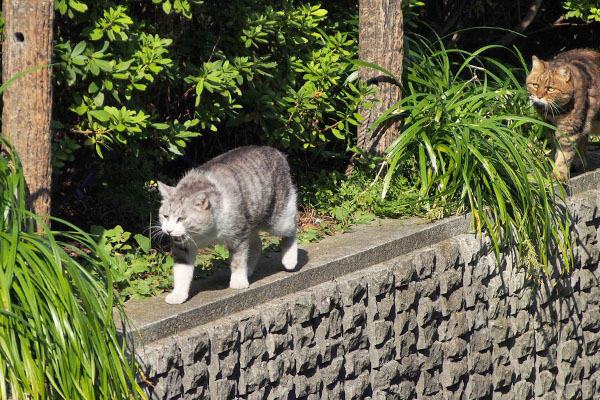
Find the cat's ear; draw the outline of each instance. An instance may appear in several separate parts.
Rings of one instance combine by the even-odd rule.
[[[198,207],[203,210],[208,210],[211,206],[210,200],[208,194],[205,192],[200,192],[195,196],[194,200],[194,204]]]
[[[544,70],[546,66],[546,64],[545,62],[534,55],[532,57],[532,71],[535,70]]]
[[[157,182],[159,190],[159,191],[163,199],[169,199],[172,195],[174,191],[175,188],[167,185],[159,181]]]
[[[557,69],[557,71],[558,75],[567,82],[569,81],[571,76],[570,71],[566,66],[564,66]]]

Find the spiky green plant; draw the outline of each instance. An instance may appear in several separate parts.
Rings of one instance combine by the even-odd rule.
[[[144,397],[135,379],[135,362],[127,357],[128,347],[118,336],[113,317],[113,305],[122,310],[113,297],[109,257],[98,248],[93,238],[67,222],[53,219],[53,227],[63,223],[68,231],[61,232],[50,230],[39,217],[26,210],[24,200],[24,180],[19,161],[14,152],[5,142],[0,142],[9,153],[0,157],[0,398],[29,399],[119,399]],[[36,232],[36,223],[43,227],[43,232]]]
[[[421,200],[436,208],[451,203],[460,211],[471,211],[474,226],[480,235],[484,230],[491,238],[498,257],[504,245],[517,244],[521,262],[533,272],[543,270],[546,275],[570,269],[572,261],[572,251],[568,236],[570,221],[562,206],[565,194],[563,188],[554,181],[553,174],[556,168],[548,156],[542,128],[550,126],[535,118],[531,112],[526,94],[521,85],[525,73],[520,80],[512,68],[483,54],[492,50],[509,51],[523,73],[527,68],[519,50],[490,45],[473,52],[445,48],[441,39],[431,42],[422,37],[415,36],[408,40],[403,80],[403,99],[391,107],[372,125],[371,130],[395,117],[403,120],[403,131],[387,150],[385,161],[388,166],[383,192],[385,196],[393,175],[399,173],[412,174],[419,183]],[[557,247],[560,253],[561,265],[557,270],[549,269],[549,256]],[[357,63],[375,68],[395,79],[389,72],[375,65],[360,61]]]

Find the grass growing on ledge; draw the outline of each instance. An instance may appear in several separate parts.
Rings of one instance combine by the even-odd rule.
[[[474,52],[445,48],[441,39],[431,42],[417,35],[408,41],[402,99],[377,120],[371,130],[391,119],[402,118],[404,129],[387,151],[385,161],[388,167],[381,195],[390,197],[393,178],[408,171],[419,182],[419,199],[433,208],[454,205],[457,212],[471,211],[476,232],[490,235],[498,258],[504,246],[516,244],[521,263],[534,275],[562,273],[570,269],[572,262],[572,249],[569,241],[570,219],[561,206],[566,193],[553,177],[555,166],[548,157],[542,129],[550,126],[533,117],[526,93],[521,86],[522,79],[516,78],[514,70],[483,54],[491,50],[509,50],[525,72],[527,68],[520,53],[500,46],[486,46]],[[561,270],[551,270],[548,259],[557,247],[562,263]],[[389,72],[369,63],[358,62],[379,70],[392,76]]]

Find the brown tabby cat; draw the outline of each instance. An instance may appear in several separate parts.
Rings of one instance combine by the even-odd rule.
[[[554,125],[560,130],[555,133],[560,147],[556,150],[555,161],[561,178],[567,182],[571,167],[580,165],[585,167],[585,158],[590,134],[600,134],[600,53],[587,49],[576,49],[561,53],[549,61],[543,61],[535,56],[532,57],[532,69],[526,80],[526,84],[534,107],[543,119]]]

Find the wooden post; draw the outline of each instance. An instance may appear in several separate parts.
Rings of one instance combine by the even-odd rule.
[[[399,80],[401,79],[403,54],[403,19],[401,7],[402,0],[359,0],[359,59],[368,62],[376,64],[388,70]],[[368,153],[382,155],[399,133],[400,123],[384,124],[368,135],[367,130],[382,114],[386,110],[401,99],[401,88],[394,83],[392,79],[378,71],[370,68],[360,66],[359,71],[360,79],[377,86],[377,92],[374,97],[381,101],[368,110],[363,109],[360,111],[365,117],[358,129],[358,136],[357,145]]]
[[[41,216],[50,216],[50,203],[52,170],[51,161],[51,133],[50,126],[52,106],[52,68],[42,68],[21,77],[9,85],[3,93],[2,134],[10,140],[19,155],[23,166],[28,196],[26,202],[30,210]],[[19,73],[36,66],[50,65],[52,56],[54,11],[54,0],[3,0],[2,11],[5,23],[2,62],[2,80],[5,82]]]

